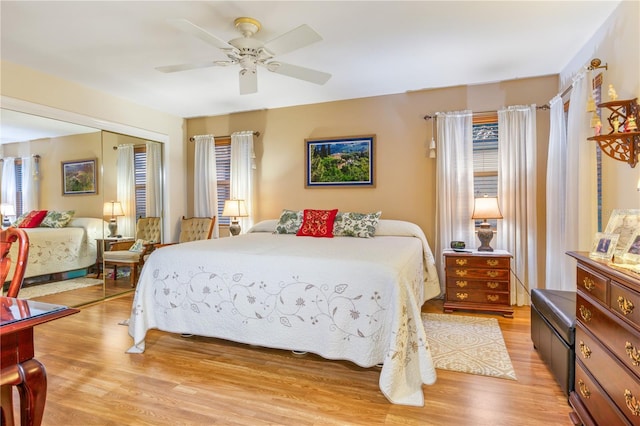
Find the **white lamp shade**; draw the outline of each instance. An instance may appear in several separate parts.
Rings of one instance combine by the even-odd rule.
[[[6,203],[2,203],[0,206],[0,214],[2,214],[2,216],[15,216],[16,214],[15,208],[12,204]]]
[[[474,210],[472,215],[472,219],[502,219],[503,217],[500,210],[497,197],[488,197],[486,196],[484,197],[475,198],[474,206]]]
[[[124,213],[120,202],[116,202],[113,201],[104,203],[103,214],[105,216],[113,217],[118,216],[124,216]]]
[[[237,217],[244,217],[248,216],[244,200],[225,200],[222,216]]]

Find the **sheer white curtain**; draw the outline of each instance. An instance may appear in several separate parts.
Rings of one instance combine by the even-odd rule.
[[[473,117],[471,111],[437,113],[437,149],[438,153],[436,167],[436,198],[437,202],[436,213],[437,233],[435,247],[435,253],[442,253],[443,249],[448,248],[453,240],[464,241],[468,247],[473,248],[477,246],[476,242],[474,224],[471,218],[473,210],[473,144],[472,127]],[[436,256],[442,292],[444,290],[444,267],[441,256]]]
[[[566,213],[565,209],[566,193],[567,137],[563,99],[558,95],[549,102],[550,108],[550,125],[549,148],[547,164],[546,193],[546,275],[544,288],[558,290],[566,290],[575,289],[575,280],[569,278],[575,273],[575,269],[570,269],[569,258],[566,254],[567,249],[565,239]]]
[[[244,232],[254,224],[253,216],[255,205],[255,171],[256,167],[254,149],[254,136],[253,131],[244,131],[242,132],[236,132],[231,135],[231,194],[231,198],[245,200],[245,204],[247,209],[248,217],[239,218],[239,224]]]
[[[32,210],[39,210],[39,170],[38,161],[34,156],[22,157],[22,189],[23,199],[22,197],[23,211],[26,212]]]
[[[146,206],[145,205],[147,216],[158,217],[162,216],[162,173],[161,164],[162,162],[161,143],[147,142],[146,145]]]
[[[215,140],[213,135],[200,135],[194,137],[195,141],[194,176],[194,216],[199,217],[211,217],[216,216],[212,238],[219,238],[218,215],[218,204],[217,175],[215,145]]]
[[[3,160],[2,179],[1,190],[2,203],[5,203],[13,205],[15,209],[16,203],[16,190],[15,167],[15,159],[12,157],[5,157]]]
[[[512,280],[511,303],[520,306],[529,303],[529,289],[538,286],[537,267],[537,226],[536,203],[536,109],[534,104],[530,106],[513,106],[498,111],[498,168],[499,172],[498,189],[498,197],[503,219],[498,221],[497,238],[496,246],[512,253],[512,271],[515,276]]]
[[[116,188],[117,192],[117,200],[112,201],[120,201],[125,216],[117,218],[118,222],[118,234],[128,237],[135,237],[136,214],[135,189],[134,145],[130,144],[118,146],[117,167],[117,184]]]

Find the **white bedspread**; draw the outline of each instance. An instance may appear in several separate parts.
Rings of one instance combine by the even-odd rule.
[[[422,385],[435,383],[436,375],[421,319],[420,309],[425,300],[439,294],[439,286],[432,254],[423,233],[417,225],[398,221],[382,221],[376,237],[370,239],[338,237],[332,239],[276,235],[269,232],[253,232],[242,236],[173,245],[154,251],[145,264],[138,283],[129,321],[129,332],[135,342],[129,353],[142,353],[145,349],[145,336],[149,329],[214,337],[268,347],[312,352],[328,359],[345,359],[367,368],[383,362],[379,383],[381,391],[393,404],[424,405]],[[254,230],[262,231],[260,223]]]

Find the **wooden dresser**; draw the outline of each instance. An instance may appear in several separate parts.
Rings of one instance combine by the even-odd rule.
[[[445,250],[443,254],[445,259],[446,289],[446,295],[444,305],[444,312],[451,312],[456,309],[467,310],[500,312],[506,317],[513,317],[513,309],[510,303],[510,272],[511,254],[505,251],[483,252],[472,251],[468,252],[456,252],[452,250]]]
[[[569,252],[577,261],[577,290],[575,352],[576,356],[575,371],[575,389],[570,395],[569,401],[574,410],[570,417],[575,424],[594,425],[640,425],[640,275],[588,257],[588,253]]]

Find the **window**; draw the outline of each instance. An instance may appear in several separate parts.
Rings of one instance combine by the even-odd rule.
[[[146,145],[141,145],[134,148],[134,165],[135,185],[136,218],[146,217],[146,178],[147,166]]]
[[[473,131],[473,159],[474,181],[474,191],[475,197],[480,197],[486,195],[493,197],[497,196],[498,176],[498,127],[497,116],[493,115],[489,117],[474,117],[472,129]],[[497,225],[496,219],[488,221],[494,229]],[[476,228],[482,222],[477,219]]]
[[[24,207],[23,204],[22,178],[22,160],[17,158],[16,158],[14,162],[15,171],[16,193],[16,217],[20,216],[23,212]]]
[[[230,199],[231,194],[230,187],[231,150],[231,138],[215,139],[216,168],[217,174],[217,190],[218,204],[217,208],[218,224],[223,225],[230,225],[230,217],[223,217],[221,214],[223,210],[225,200]]]

